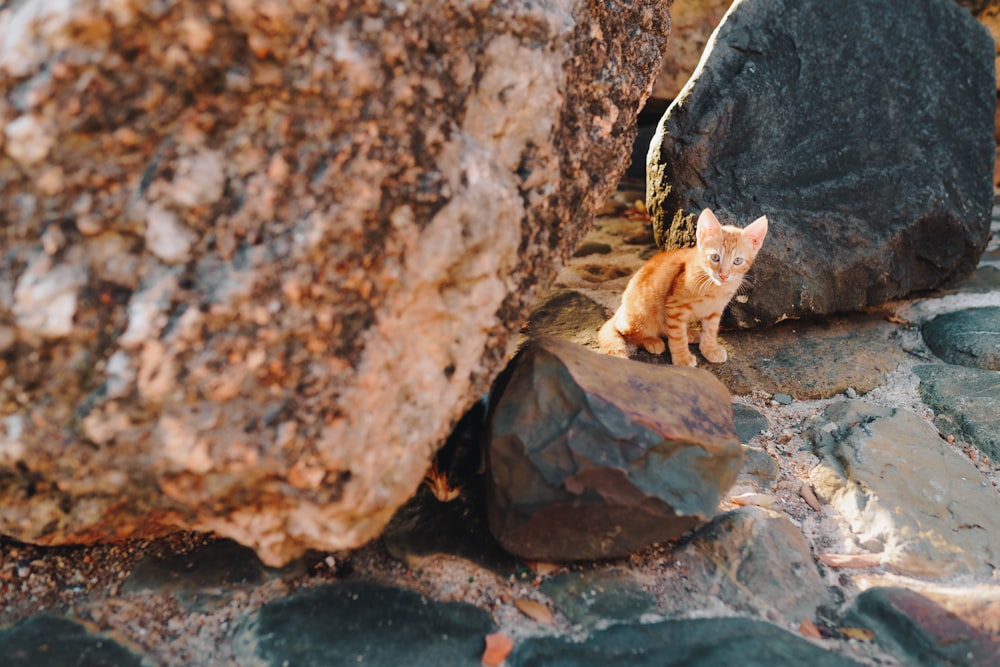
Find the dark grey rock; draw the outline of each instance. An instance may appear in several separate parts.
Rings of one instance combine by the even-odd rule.
[[[741,442],[745,444],[757,436],[763,431],[769,429],[770,425],[766,417],[760,412],[750,407],[737,403],[732,403],[734,423],[736,430]]]
[[[737,484],[748,483],[759,491],[766,491],[772,489],[776,483],[779,472],[778,466],[774,459],[764,450],[757,447],[743,446],[744,462],[737,479]]]
[[[49,614],[40,614],[23,620],[10,627],[0,629],[0,661],[6,667],[124,667],[152,667],[155,663],[137,651],[70,619]]]
[[[484,637],[495,629],[488,612],[464,603],[432,601],[413,591],[363,582],[352,582],[307,589],[263,606],[247,618],[236,631],[233,644],[238,664],[311,667],[361,664],[380,667],[439,667],[443,665],[478,667],[484,647]]]
[[[740,467],[741,449],[732,420],[731,399],[724,387],[707,372],[697,369],[654,365],[609,357],[556,338],[533,340],[512,362],[491,395],[488,496],[490,529],[505,549],[522,557],[541,560],[572,560],[622,556],[651,543],[673,538],[709,519]]]
[[[1000,461],[1000,376],[997,372],[942,364],[928,364],[915,367],[914,372],[920,379],[919,392],[924,401],[937,413],[935,421],[943,431],[956,436],[974,445],[995,461]]]
[[[768,623],[744,618],[723,618],[667,621],[642,625],[620,625],[592,634],[586,641],[578,642],[563,638],[548,637],[528,639],[518,643],[507,661],[508,667],[607,667],[612,664],[633,667],[733,667],[773,667],[799,665],[814,667],[858,667],[858,663],[844,656],[824,649],[804,639]]]
[[[985,307],[951,312],[936,317],[923,325],[921,330],[926,344],[938,357],[951,364],[996,371],[1000,371],[1000,307]]]
[[[862,592],[845,614],[844,623],[853,627],[864,627],[872,630],[879,645],[899,659],[902,664],[926,667],[977,667],[1000,664],[1000,642],[986,632],[971,626],[933,601],[911,590],[895,587],[887,588],[875,587]]]
[[[303,560],[297,560],[279,569],[265,567],[253,550],[227,539],[220,539],[198,547],[190,552],[162,557],[150,554],[139,561],[122,585],[122,592],[152,591],[156,593],[173,595],[187,608],[200,611],[211,610],[229,601],[233,592],[254,587],[274,578],[290,578],[304,574],[305,566]]]
[[[729,359],[723,364],[706,364],[704,368],[717,376],[732,393],[742,395],[758,390],[791,395],[800,400],[828,398],[844,392],[849,386],[862,394],[882,384],[886,375],[906,359],[906,355],[894,341],[894,334],[900,327],[878,316],[858,315],[830,318],[819,321],[784,322],[764,330],[723,332],[721,338],[730,352]]]
[[[937,578],[958,575],[992,576],[1000,566],[1000,498],[972,463],[949,446],[932,427],[914,413],[844,399],[829,406],[824,412],[807,422],[806,431],[821,461],[809,474],[816,493],[825,503],[831,503],[847,522],[859,545],[871,552],[880,553],[882,564],[902,574]]]
[[[790,405],[794,400],[792,396],[788,394],[784,393],[775,393],[772,398],[778,403],[784,405]]]
[[[986,244],[993,202],[994,48],[989,32],[961,7],[943,0],[879,0],[860,4],[846,0],[758,0],[734,4],[694,77],[665,114],[649,153],[647,203],[659,243],[668,247],[693,243],[694,217],[704,206],[713,208],[723,221],[744,225],[764,213],[770,218],[769,233],[751,273],[754,286],[746,303],[733,303],[727,321],[745,327],[774,323],[785,318],[856,310],[970,275]]]
[[[696,532],[689,542],[676,552],[676,558],[683,563],[691,574],[688,586],[712,594],[733,609],[782,620],[797,626],[804,619],[813,619],[818,606],[832,601],[802,533],[784,514],[758,507],[742,507],[719,516]]]
[[[626,571],[616,570],[586,570],[561,573],[547,578],[541,583],[540,590],[551,599],[558,610],[564,614],[571,623],[593,628],[616,623],[638,622],[643,615],[654,610],[656,606],[656,597],[641,587],[636,578]]]

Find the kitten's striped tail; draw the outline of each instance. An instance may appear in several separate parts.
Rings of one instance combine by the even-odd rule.
[[[617,329],[614,323],[617,316],[612,316],[601,328],[598,333],[597,340],[601,351],[611,356],[623,357],[628,358],[628,343],[622,335]]]

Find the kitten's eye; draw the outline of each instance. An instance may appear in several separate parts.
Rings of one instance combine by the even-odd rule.
[[[743,264],[744,260],[742,257],[737,257],[733,259],[733,264],[734,266],[738,266]]]
[[[721,259],[720,255],[716,253],[714,253],[709,255],[709,260],[713,263],[719,263]]]

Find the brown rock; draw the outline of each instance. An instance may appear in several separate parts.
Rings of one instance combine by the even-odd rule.
[[[94,0],[78,3],[7,3],[0,16],[0,124],[0,347],[4,362],[0,405],[0,533],[48,545],[162,533],[175,527],[212,530],[254,547],[267,564],[283,563],[307,548],[339,549],[371,540],[419,483],[432,453],[461,414],[486,388],[508,356],[528,307],[551,280],[624,170],[635,131],[635,117],[658,70],[669,24],[664,0],[619,4],[612,10],[595,1],[506,5],[448,0],[390,5],[361,2],[118,2],[110,12]]]
[[[529,343],[512,363],[491,395],[488,489],[487,496],[490,529],[503,547],[517,556],[537,560],[577,560],[623,556],[650,543],[672,539],[708,520],[739,472],[742,450],[733,424],[730,394],[706,371],[684,367],[663,367],[605,356],[557,338],[540,338]]]

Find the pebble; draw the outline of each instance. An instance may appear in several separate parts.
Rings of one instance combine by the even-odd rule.
[[[773,395],[773,400],[778,403],[782,405],[790,405],[794,399],[789,394],[783,393],[777,393]]]

